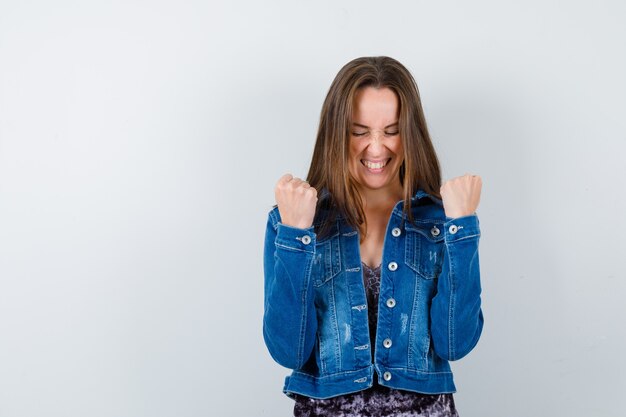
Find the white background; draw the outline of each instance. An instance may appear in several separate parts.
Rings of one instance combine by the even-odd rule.
[[[45,416],[289,416],[294,403],[281,392],[286,370],[273,362],[262,341],[262,242],[275,182],[285,172],[306,176],[323,99],[334,76],[345,63],[362,55],[389,55],[406,65],[418,81],[429,127],[447,179],[470,172],[483,177],[480,248],[485,329],[474,352],[452,365],[457,386],[456,401],[461,417],[625,416],[626,363],[624,242],[626,121],[626,7],[622,1],[385,1],[142,1],[0,1],[0,417]]]

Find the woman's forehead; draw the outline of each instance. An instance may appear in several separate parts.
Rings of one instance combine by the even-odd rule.
[[[379,88],[367,87],[358,91],[355,97],[355,102],[353,108],[352,121],[365,127],[386,127],[397,122],[398,112],[398,99],[395,93],[389,88]]]

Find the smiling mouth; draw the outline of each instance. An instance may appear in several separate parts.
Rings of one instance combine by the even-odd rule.
[[[391,159],[392,158],[388,158],[387,160],[374,162],[366,160],[361,160],[362,164],[366,166],[367,168],[372,169],[381,169],[387,165],[387,164]]]

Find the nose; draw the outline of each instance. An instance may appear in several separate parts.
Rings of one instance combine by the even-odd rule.
[[[368,145],[369,150],[374,154],[378,153],[384,146],[383,141],[384,136],[384,132],[379,130],[373,130],[369,136],[370,139]]]

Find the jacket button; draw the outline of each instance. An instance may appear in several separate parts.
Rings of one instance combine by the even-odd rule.
[[[396,302],[394,298],[390,298],[386,301],[386,305],[390,308],[393,308],[396,304]]]
[[[310,244],[311,241],[311,237],[307,235],[304,235],[302,238],[302,242],[305,246],[306,245]]]
[[[384,371],[383,377],[385,381],[389,381],[391,378],[391,373],[387,371],[385,373]]]
[[[431,230],[431,234],[434,236],[438,236],[440,234],[440,230],[436,227],[438,226],[433,226],[433,228]]]
[[[383,346],[386,348],[390,348],[392,346],[392,342],[391,339],[387,338],[383,341]]]
[[[457,232],[458,228],[456,225],[452,225],[449,227],[449,231],[451,234],[455,234]]]
[[[401,229],[397,227],[396,227],[392,229],[392,232],[391,232],[394,237],[397,237],[401,235]]]
[[[388,268],[390,271],[394,271],[397,270],[398,266],[399,265],[395,262],[391,262],[388,264]]]

